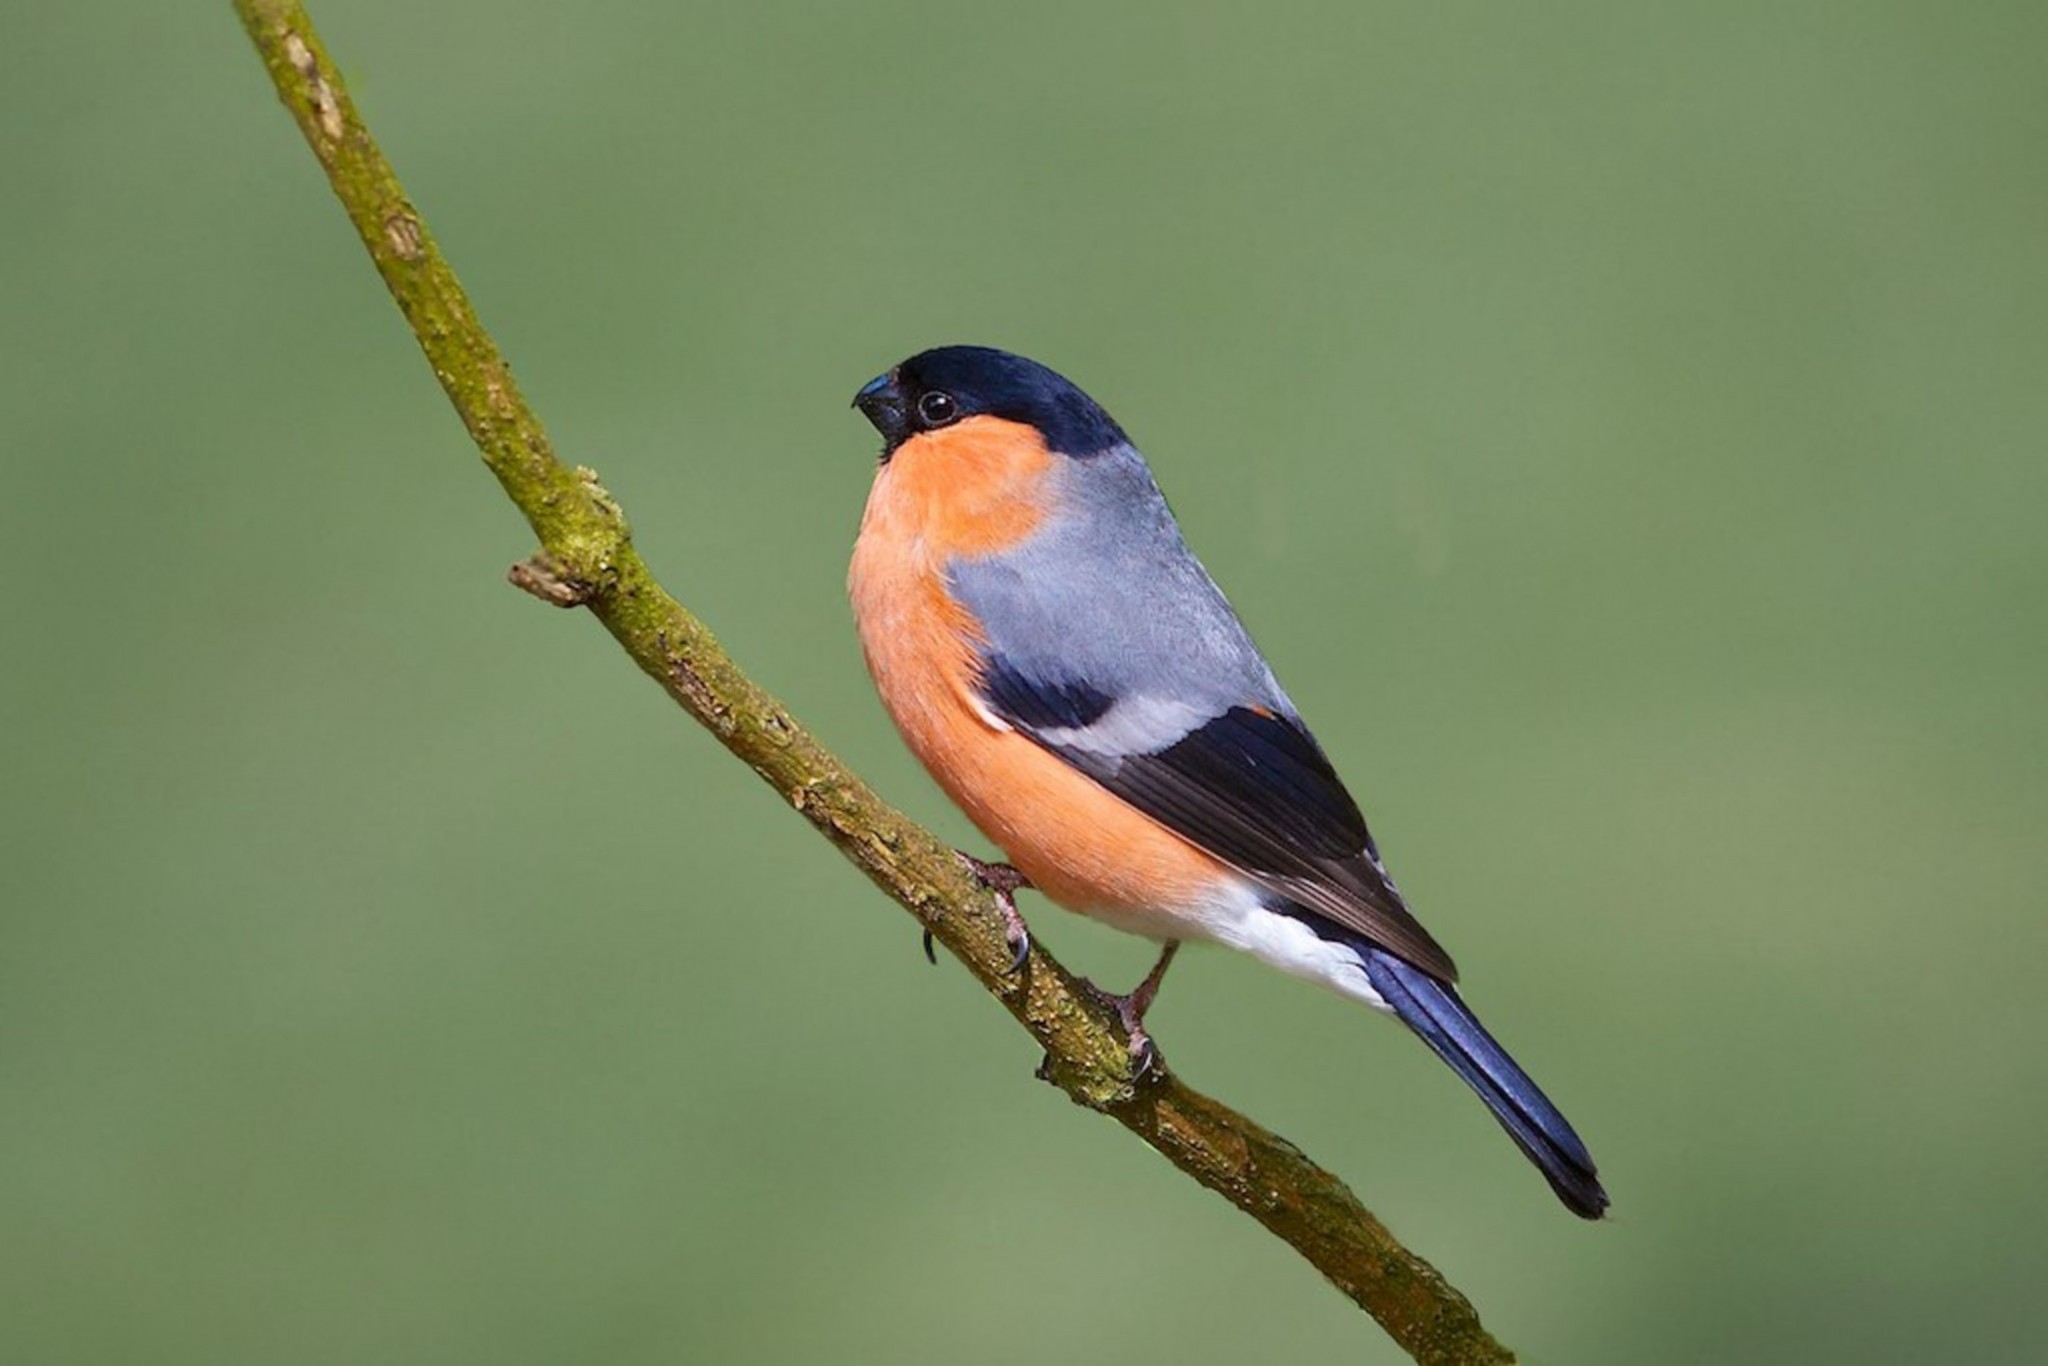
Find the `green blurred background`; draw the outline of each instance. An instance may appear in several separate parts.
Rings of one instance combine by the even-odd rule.
[[[2042,1353],[2048,773],[2048,26],[2038,5],[699,6],[325,0],[315,12],[362,105],[568,456],[602,471],[658,572],[824,739],[917,816],[982,849],[900,750],[862,674],[841,585],[877,442],[846,403],[856,384],[925,344],[991,341],[1056,364],[1118,413],[1366,806],[1410,897],[1463,964],[1473,1000],[1590,1138],[1618,1204],[1609,1227],[1572,1221],[1465,1091],[1402,1031],[1243,960],[1184,960],[1153,1021],[1177,1068],[1333,1165],[1533,1362],[2026,1362]],[[530,537],[482,471],[224,4],[15,7],[0,24],[0,410],[5,420],[4,913],[0,925],[0,1360],[24,1363],[1397,1361],[1378,1330],[1256,1226],[1030,1076],[1035,1050],[953,963],[927,968],[911,924],[638,675],[587,618],[547,611],[501,581]],[[1146,949],[1027,900],[1043,939],[1080,970],[1134,981]]]

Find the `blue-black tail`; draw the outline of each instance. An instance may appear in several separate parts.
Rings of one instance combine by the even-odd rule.
[[[1569,1123],[1476,1019],[1454,989],[1391,954],[1362,943],[1356,946],[1371,984],[1396,1014],[1471,1086],[1572,1212],[1586,1219],[1599,1219],[1609,1203],[1588,1151]]]

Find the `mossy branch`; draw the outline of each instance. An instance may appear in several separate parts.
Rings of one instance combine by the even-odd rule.
[[[285,107],[293,115],[489,469],[531,525],[541,550],[512,571],[513,582],[551,604],[588,608],[641,668],[950,950],[1046,1051],[1040,1074],[1080,1104],[1115,1119],[1200,1183],[1221,1194],[1295,1249],[1375,1319],[1417,1362],[1506,1364],[1515,1358],[1483,1329],[1471,1305],[1432,1266],[1402,1246],[1341,1182],[1280,1137],[1186,1086],[1163,1066],[1137,1078],[1116,1019],[1041,949],[1015,974],[992,895],[964,870],[945,844],[886,804],[736,666],[701,622],[661,589],[632,545],[625,517],[591,472],[562,464],[421,218],[362,122],[301,5],[280,0],[234,0]]]

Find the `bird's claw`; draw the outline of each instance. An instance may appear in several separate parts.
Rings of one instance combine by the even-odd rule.
[[[1133,1063],[1132,1079],[1134,1083],[1144,1080],[1157,1069],[1163,1070],[1163,1060],[1157,1046],[1140,1024],[1130,1026],[1129,1050]]]
[[[1021,918],[1006,902],[1005,906],[1008,911],[1006,930],[1006,944],[1012,949],[1012,958],[1007,971],[1013,975],[1021,971],[1030,956],[1031,943],[1028,931]],[[924,954],[931,965],[937,966],[937,959],[933,932],[928,928],[922,932],[922,946]]]
[[[1028,929],[1012,904],[1005,898],[1002,904],[1006,913],[1005,942],[1012,952],[1012,958],[1008,970],[1011,976],[1021,972],[1029,959],[1032,946]]]
[[[1005,942],[1013,954],[1007,971],[1012,975],[1021,972],[1030,956],[1031,942],[1028,927],[1015,906],[1014,892],[1033,886],[1027,876],[1010,865],[986,862],[955,850],[956,857],[973,876],[993,893],[1005,924]],[[927,934],[927,954],[931,952]]]
[[[1163,1071],[1163,1065],[1159,1052],[1148,1036],[1144,1036],[1141,1029],[1142,1046],[1136,1055],[1132,1079],[1134,1083],[1143,1081],[1154,1072],[1156,1066]]]

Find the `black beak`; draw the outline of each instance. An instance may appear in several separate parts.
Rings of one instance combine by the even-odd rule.
[[[876,378],[861,388],[853,398],[853,406],[858,408],[883,437],[885,442],[884,458],[911,435],[907,400],[892,371]]]

